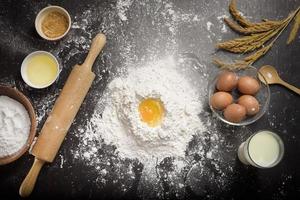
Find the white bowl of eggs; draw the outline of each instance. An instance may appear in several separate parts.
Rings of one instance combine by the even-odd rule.
[[[270,97],[270,92],[269,88],[267,84],[262,83],[258,77],[259,73],[257,69],[249,65],[246,69],[230,70],[223,70],[210,82],[208,90],[209,92],[209,103],[211,110],[215,113],[218,118],[227,123],[231,125],[240,126],[247,125],[253,123],[263,116],[263,115],[267,110],[269,105]]]

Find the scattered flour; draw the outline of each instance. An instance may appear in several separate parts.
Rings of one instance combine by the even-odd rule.
[[[94,112],[86,122],[76,126],[74,133],[80,142],[77,146],[73,146],[74,163],[82,163],[98,174],[96,180],[90,179],[100,188],[104,188],[109,183],[113,183],[117,194],[122,195],[136,187],[138,196],[144,199],[153,199],[172,198],[174,194],[178,197],[184,197],[188,183],[185,178],[190,175],[189,171],[198,167],[203,171],[195,176],[200,179],[212,168],[217,174],[199,187],[191,189],[199,192],[205,187],[216,187],[225,189],[229,182],[229,177],[232,173],[235,160],[234,154],[227,158],[225,150],[235,153],[234,146],[228,146],[216,123],[202,105],[206,105],[206,91],[208,76],[203,70],[209,68],[203,62],[203,66],[198,63],[194,66],[189,59],[183,61],[185,65],[180,68],[185,69],[195,67],[196,71],[202,72],[195,77],[195,83],[202,82],[197,85],[199,100],[194,106],[198,108],[188,113],[196,112],[202,116],[196,127],[196,133],[188,132],[183,138],[180,151],[176,152],[173,143],[166,143],[175,151],[162,156],[162,149],[152,149],[148,146],[138,146],[137,142],[145,144],[144,139],[149,141],[149,135],[146,139],[140,135],[132,133],[125,135],[124,127],[120,127],[120,118],[127,118],[126,113],[119,117],[115,111],[120,105],[113,102],[112,89],[122,88],[122,93],[132,89],[127,82],[131,72],[138,73],[132,69],[136,66],[143,66],[154,65],[160,60],[161,56],[175,55],[178,50],[178,34],[189,34],[181,27],[196,28],[199,34],[210,34],[214,36],[213,30],[207,32],[206,27],[207,18],[191,9],[190,12],[183,11],[170,1],[132,1],[118,0],[110,10],[104,10],[101,14],[101,21],[99,29],[105,33],[109,41],[100,59],[105,61],[105,66],[94,66],[94,71],[97,75],[95,82],[99,84],[100,88],[107,88],[104,93],[98,88],[91,90],[92,102],[96,102],[101,99],[95,107]],[[87,11],[85,17],[80,16],[76,17],[77,24],[73,25],[76,30],[84,32],[91,29],[91,26],[99,19],[91,17],[98,11],[92,9],[91,12]],[[136,12],[128,12],[133,6],[141,11],[144,17],[140,17]],[[116,137],[133,139],[125,146],[125,141],[117,141]],[[209,51],[202,51],[200,61],[209,55]],[[125,121],[125,127],[133,123],[136,118]],[[70,45],[78,40],[73,35],[70,39]],[[103,79],[104,72],[109,74],[109,79]],[[153,16],[148,19],[149,24],[145,23],[145,17]],[[76,47],[73,56],[80,51]],[[113,122],[116,126],[107,128]],[[113,130],[120,131],[118,136]],[[125,98],[130,101],[135,98]],[[88,18],[88,24],[84,19]],[[142,65],[136,65],[141,61]],[[120,87],[119,83],[125,83]],[[129,129],[135,131],[131,126]],[[193,81],[188,84],[193,85]],[[137,182],[137,186],[132,186]]]
[[[202,107],[198,88],[190,84],[185,77],[176,70],[176,64],[172,58],[169,58],[147,66],[136,68],[129,68],[127,78],[115,78],[108,86],[108,97],[105,108],[101,117],[96,117],[92,123],[96,124],[99,135],[106,143],[116,145],[120,156],[133,159],[137,158],[145,164],[145,160],[161,160],[166,157],[184,157],[184,152],[188,143],[196,131],[203,131],[203,127],[198,115]],[[138,109],[140,101],[148,98],[153,98],[160,99],[164,106],[165,114],[161,125],[154,127],[150,127],[145,123],[141,121]],[[98,112],[94,114],[100,116]]]
[[[211,31],[211,27],[214,25],[209,21],[205,24],[207,25],[207,30],[210,31]]]
[[[26,143],[28,139],[29,135],[31,122],[30,121],[29,115],[27,111],[22,104],[11,98],[6,96],[0,96],[0,154],[0,158],[11,155],[15,153],[23,147]]]
[[[224,14],[225,15],[221,15],[217,17],[219,24],[223,25],[222,26],[221,29],[221,33],[227,33],[228,32],[226,24],[224,21],[224,18],[228,18],[228,16]]]
[[[61,89],[56,88],[52,90],[45,94],[36,94],[35,98],[32,99],[32,101],[36,111],[36,116],[38,124],[38,128],[41,128],[43,124],[42,122],[44,121],[52,109],[53,106],[59,94],[60,90]]]
[[[127,21],[126,11],[128,10],[131,5],[133,1],[131,0],[119,0],[118,2],[117,0],[116,6],[118,13],[118,15],[122,21]]]
[[[224,18],[228,18],[228,15],[224,14],[217,17],[217,18],[220,23],[223,23],[224,22]]]
[[[118,172],[116,183],[122,184],[118,190],[125,191],[131,188],[134,180],[139,179],[138,194],[142,199],[157,198],[163,198],[167,193],[182,196],[186,192],[185,188],[195,184],[196,180],[190,178],[191,174],[198,180],[206,177],[200,185],[191,189],[200,194],[204,187],[211,188],[217,187],[219,192],[225,189],[230,183],[230,175],[234,172],[235,154],[228,156],[228,152],[235,152],[234,146],[228,146],[223,134],[217,129],[218,123],[212,117],[210,113],[206,112],[202,106],[205,104],[207,75],[203,70],[205,66],[194,64],[190,58],[179,59],[184,64],[179,67],[183,71],[191,68],[202,73],[188,72],[196,76],[189,75],[187,80],[183,72],[177,70],[171,62],[166,62],[170,65],[164,65],[165,60],[153,61],[142,67],[129,66],[125,74],[116,77],[108,84],[107,89],[102,98],[98,103],[91,118],[84,126],[80,126],[76,134],[81,142],[78,148],[73,151],[76,160],[82,161],[96,171],[98,175],[96,182],[101,189],[109,180],[109,176]],[[148,95],[160,95],[161,99],[167,96],[156,92],[163,80],[155,81],[161,73],[165,74],[159,78],[168,81],[166,85],[173,89],[174,85],[178,90],[186,85],[190,85],[190,89],[185,89],[185,94],[175,94],[180,95],[175,101],[179,109],[174,112],[180,113],[182,107],[185,103],[186,114],[191,114],[186,118],[193,121],[186,122],[183,117],[175,127],[184,128],[186,135],[180,135],[176,130],[167,137],[157,138],[157,132],[150,131],[142,124],[137,116],[131,118],[128,113],[136,112],[137,100]],[[240,136],[243,141],[243,136],[248,130],[241,130]],[[202,172],[197,174],[189,173],[190,169]],[[140,88],[141,83],[137,81],[145,80],[144,87]],[[172,82],[172,76],[176,77],[177,83]],[[176,101],[182,99],[182,95],[185,95],[185,101]],[[201,114],[201,120],[194,115]],[[134,125],[139,129],[133,128],[132,123],[139,123]],[[172,191],[165,193],[167,187]],[[141,162],[143,167],[136,163]],[[177,136],[178,140],[172,141]],[[123,96],[123,102],[119,100]],[[130,131],[126,132],[123,127]],[[162,187],[162,182],[166,187]]]
[[[227,33],[227,28],[225,24],[223,24],[221,30],[222,33]]]
[[[82,174],[87,182],[93,182],[91,190],[95,194],[110,185],[116,197],[123,198],[127,191],[137,191],[138,196],[142,199],[174,199],[175,196],[183,200],[186,195],[186,187],[193,185],[192,190],[196,193],[203,193],[204,189],[212,189],[216,187],[223,192],[230,183],[230,177],[234,171],[236,150],[234,145],[229,143],[225,138],[233,136],[240,139],[237,143],[242,142],[251,132],[242,128],[233,131],[218,127],[218,123],[205,108],[206,102],[206,88],[209,74],[202,69],[213,69],[206,63],[214,50],[212,43],[216,39],[222,39],[223,34],[218,31],[222,29],[223,23],[215,21],[216,15],[225,11],[214,10],[214,5],[206,2],[201,3],[197,2],[185,9],[180,9],[179,2],[158,0],[150,1],[117,0],[105,6],[89,7],[80,14],[73,16],[72,28],[67,36],[51,47],[53,53],[58,59],[64,71],[70,71],[74,64],[82,62],[88,50],[93,36],[99,32],[105,33],[108,39],[105,49],[93,67],[96,78],[85,102],[89,103],[91,107],[97,104],[94,113],[81,113],[81,118],[76,119],[67,137],[69,144],[67,151],[61,150],[58,159],[51,165],[55,167],[81,167],[86,170]],[[141,158],[135,153],[121,150],[117,144],[110,142],[114,139],[104,137],[103,127],[98,126],[103,120],[103,111],[108,108],[105,101],[97,103],[98,100],[104,98],[102,89],[107,87],[108,82],[112,83],[116,79],[126,80],[126,73],[139,62],[154,63],[163,56],[173,55],[180,49],[187,53],[192,50],[199,58],[203,67],[198,64],[194,66],[201,74],[195,78],[195,82],[203,81],[197,86],[200,97],[198,104],[201,118],[198,125],[200,129],[195,135],[189,134],[184,137],[182,148],[179,152],[173,152],[164,158],[154,161]],[[59,88],[50,88],[44,93],[35,93],[32,99],[37,113],[40,126],[52,107],[57,96],[60,92]],[[24,55],[34,50],[30,43],[12,38],[11,43]],[[74,177],[73,195],[81,194],[82,190],[76,186],[76,181],[82,181]],[[10,81],[12,86],[20,87],[20,84],[15,83],[15,77],[10,77],[9,80],[0,79],[5,83]],[[182,69],[191,67],[190,60],[185,60]],[[210,31],[207,30],[207,20],[214,24]],[[36,13],[40,10],[40,6],[32,4]],[[60,79],[67,77],[60,76],[58,84],[63,85]],[[160,157],[154,151],[148,154]],[[69,150],[73,153],[73,157],[68,155]],[[138,159],[128,159],[129,155]],[[82,104],[82,110],[88,108]],[[204,40],[207,36],[211,40]],[[140,136],[133,139],[140,140]],[[25,91],[30,90],[24,86]],[[134,8],[136,12],[132,12]]]
[[[63,168],[64,163],[64,159],[63,155],[59,155],[60,159],[60,168]]]

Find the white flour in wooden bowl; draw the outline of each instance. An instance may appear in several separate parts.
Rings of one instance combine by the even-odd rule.
[[[15,153],[23,147],[26,143],[29,136],[31,122],[30,121],[29,115],[27,111],[23,105],[15,100],[9,97],[5,96],[0,96],[0,158],[11,155]]]

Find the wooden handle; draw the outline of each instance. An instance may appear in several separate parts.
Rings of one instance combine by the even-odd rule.
[[[281,79],[280,84],[291,90],[300,95],[300,89],[290,84],[289,84],[286,82],[282,80]]]
[[[100,33],[95,36],[95,37],[92,41],[91,47],[89,52],[83,64],[84,66],[91,70],[92,67],[95,60],[99,54],[100,52],[103,48],[106,42],[106,36],[104,34]]]
[[[36,182],[38,176],[41,169],[45,162],[36,158],[35,158],[34,162],[29,172],[24,180],[21,185],[19,191],[20,196],[23,197],[28,197],[31,193],[32,192]]]

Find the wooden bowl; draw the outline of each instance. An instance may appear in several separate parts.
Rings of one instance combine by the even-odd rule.
[[[4,165],[12,162],[16,160],[24,154],[29,148],[32,143],[36,133],[36,125],[37,125],[35,112],[33,107],[30,101],[26,96],[16,89],[6,86],[0,85],[0,96],[7,96],[21,103],[25,108],[28,111],[31,122],[31,124],[29,136],[25,145],[19,150],[13,154],[11,155],[0,158],[0,165]]]

